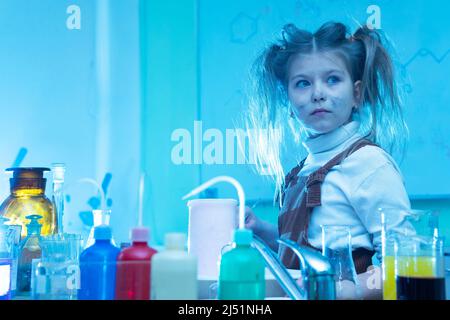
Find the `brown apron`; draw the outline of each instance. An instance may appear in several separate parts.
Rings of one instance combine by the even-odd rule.
[[[286,176],[281,193],[282,198],[281,201],[282,205],[278,221],[278,226],[280,238],[286,238],[319,251],[322,250],[312,246],[308,241],[308,228],[313,208],[321,205],[321,185],[327,174],[334,166],[338,165],[347,157],[357,150],[368,145],[377,146],[367,139],[360,139],[345,150],[337,155],[323,166],[306,177],[297,177],[304,164],[306,158],[297,166],[292,169]],[[372,257],[375,252],[364,248],[359,248],[351,252],[357,273],[364,273],[372,263]],[[292,250],[285,246],[280,245],[279,250],[279,255],[284,265],[290,269],[299,269],[299,260]]]

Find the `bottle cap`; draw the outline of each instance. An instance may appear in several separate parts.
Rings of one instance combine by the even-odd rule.
[[[183,233],[167,233],[165,236],[165,248],[168,250],[183,250],[185,249],[186,239],[186,235]]]
[[[237,246],[238,245],[250,245],[253,240],[253,233],[251,230],[247,229],[239,229],[235,230],[233,239]]]
[[[149,238],[149,229],[145,227],[136,227],[131,230],[131,240],[134,242],[148,242]]]
[[[13,172],[13,178],[25,178],[38,179],[42,179],[44,175],[44,171],[50,171],[50,169],[49,168],[39,167],[15,167],[11,168],[8,168],[4,170],[8,172],[11,171]]]
[[[10,179],[10,187],[12,190],[21,189],[41,189],[45,191],[46,180],[44,177],[44,171],[51,171],[47,168],[35,167],[17,167],[15,168],[9,168],[4,171],[12,171],[14,175]]]
[[[110,227],[106,225],[100,225],[94,228],[94,238],[97,240],[111,240],[112,236],[112,231]]]
[[[25,218],[31,221],[27,224],[27,227],[34,227],[41,226],[43,225],[39,223],[39,220],[42,219],[43,216],[39,215],[29,215]]]

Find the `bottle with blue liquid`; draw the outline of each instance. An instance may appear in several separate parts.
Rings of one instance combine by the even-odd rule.
[[[81,286],[78,292],[78,300],[113,300],[115,295],[116,277],[116,263],[117,257],[120,253],[120,249],[114,246],[111,242],[112,236],[112,232],[110,227],[106,225],[95,226],[94,235],[95,243],[83,251],[80,256]]]

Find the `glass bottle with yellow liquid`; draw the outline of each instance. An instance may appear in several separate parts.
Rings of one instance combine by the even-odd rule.
[[[51,235],[57,233],[57,220],[53,204],[45,195],[46,180],[43,172],[51,170],[47,168],[10,168],[5,171],[12,171],[14,175],[10,179],[10,189],[11,193],[5,201],[0,205],[0,215],[9,219],[9,224],[22,225],[22,237],[26,237],[26,227],[27,221],[26,216],[33,214],[42,216],[41,224],[42,223],[41,236]]]

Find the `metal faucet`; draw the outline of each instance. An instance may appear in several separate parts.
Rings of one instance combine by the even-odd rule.
[[[305,289],[299,287],[295,279],[292,278],[288,271],[279,259],[276,253],[273,252],[266,243],[254,234],[252,246],[258,250],[264,259],[267,266],[280,284],[282,288],[291,299],[298,300],[335,300],[336,295],[335,291],[334,270],[328,259],[319,253],[308,248],[299,245],[291,240],[281,239],[276,240],[281,244],[287,246],[300,258],[300,263],[301,275]]]

